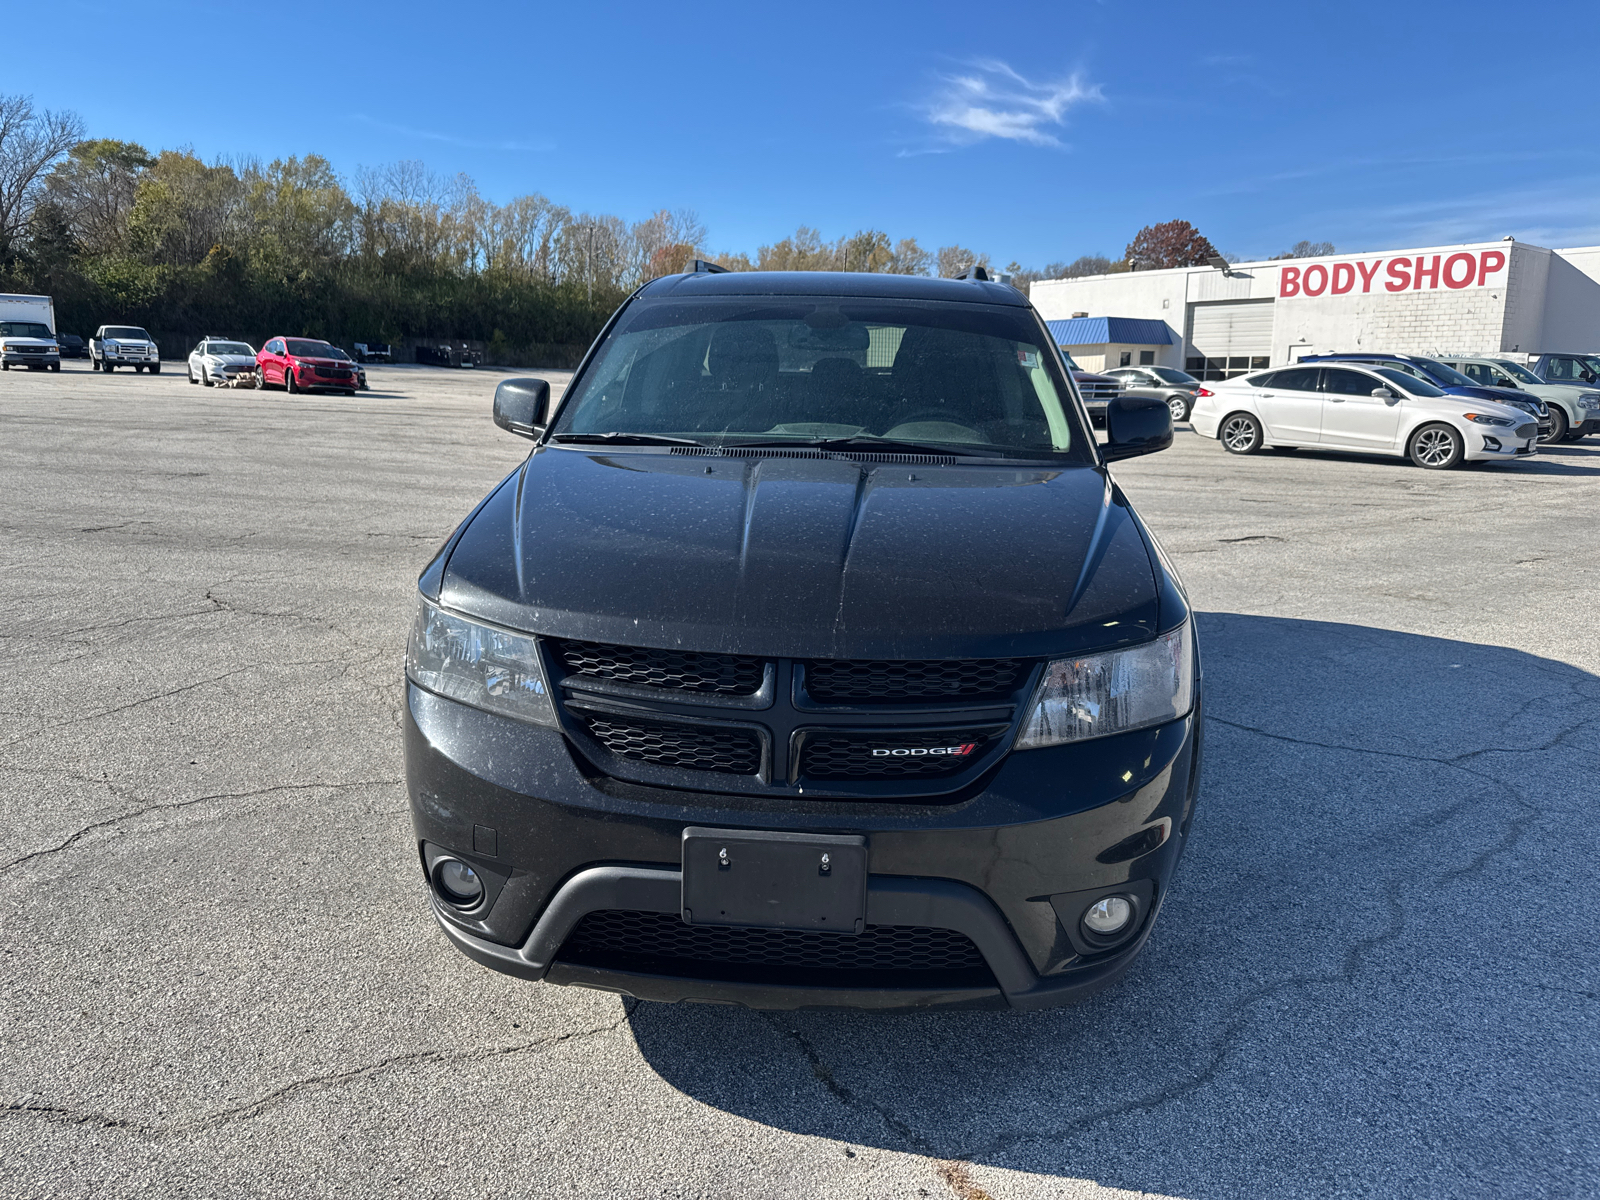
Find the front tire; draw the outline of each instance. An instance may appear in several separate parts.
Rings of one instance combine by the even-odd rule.
[[[1554,403],[1550,403],[1547,407],[1551,421],[1551,430],[1548,434],[1539,438],[1539,442],[1543,444],[1553,444],[1558,443],[1566,439],[1570,431],[1570,422],[1564,410]]]
[[[297,385],[295,378],[294,373],[291,369],[286,369],[284,373],[284,387],[287,393],[292,394],[298,394],[300,390]]]
[[[161,374],[161,366],[159,362],[148,365],[147,371],[151,374]]]
[[[1233,454],[1246,455],[1255,453],[1261,449],[1264,441],[1264,434],[1260,422],[1248,413],[1236,412],[1225,417],[1219,426],[1218,438],[1224,449]]]
[[[1412,435],[1408,449],[1408,455],[1414,464],[1424,469],[1437,470],[1451,469],[1460,465],[1464,457],[1464,440],[1460,432],[1449,424],[1426,424]]]
[[[102,365],[101,370],[106,373],[112,373],[115,369],[115,365],[109,362],[104,362]]]
[[[188,369],[187,380],[190,385],[196,385],[199,381],[195,376],[192,367]]]

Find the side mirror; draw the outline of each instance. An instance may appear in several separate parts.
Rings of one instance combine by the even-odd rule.
[[[531,378],[511,378],[502,381],[496,388],[493,407],[493,420],[497,426],[519,436],[535,438],[542,432],[547,420],[550,392],[549,384],[546,380]]]
[[[1380,386],[1372,389],[1370,395],[1375,398],[1387,401],[1396,399],[1395,393],[1385,386]]]
[[[1143,455],[1169,448],[1173,441],[1172,411],[1166,401],[1152,397],[1122,394],[1108,402],[1106,415],[1108,442],[1100,447],[1103,460],[1110,462]]]

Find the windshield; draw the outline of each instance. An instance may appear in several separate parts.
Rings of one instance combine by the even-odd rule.
[[[206,350],[208,354],[217,355],[254,356],[255,352],[249,345],[239,342],[220,342],[214,341],[207,343]]]
[[[1175,384],[1198,384],[1199,380],[1184,371],[1163,367],[1145,368],[1151,371],[1159,378],[1165,382]]]
[[[1408,394],[1421,397],[1440,397],[1446,394],[1442,390],[1430,383],[1400,370],[1389,367],[1374,368],[1376,374],[1393,383],[1397,384]]]
[[[51,339],[53,336],[48,326],[42,323],[28,322],[0,322],[0,336]]]
[[[932,443],[977,454],[1020,452],[1032,457],[1072,452],[1079,461],[1091,461],[1091,453],[1075,422],[1068,388],[1043,329],[1028,310],[1001,306],[828,297],[736,298],[715,301],[642,303],[627,312],[564,407],[551,437],[624,433],[679,437],[716,445],[755,441],[799,444],[834,439]]]
[[[144,329],[136,327],[107,327],[104,332],[104,337],[113,339],[130,340],[139,340],[150,341],[150,337]]]
[[[286,339],[287,353],[295,357],[316,357],[325,358],[342,357],[329,343],[319,341],[300,339]]]
[[[1472,379],[1444,363],[1428,359],[1416,359],[1415,362],[1431,376],[1434,382],[1444,387],[1473,387],[1480,386]]]
[[[1521,365],[1507,360],[1492,360],[1519,382],[1537,385],[1541,385],[1546,382]]]

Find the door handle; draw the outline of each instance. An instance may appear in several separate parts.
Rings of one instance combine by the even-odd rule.
[[[1333,403],[1344,403],[1344,397],[1340,396],[1332,396],[1327,398]]]
[[[1274,395],[1274,393],[1270,391],[1263,391],[1258,394],[1264,398],[1272,398]]]

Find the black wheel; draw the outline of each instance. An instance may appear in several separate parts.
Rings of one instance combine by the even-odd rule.
[[[1236,412],[1225,417],[1219,427],[1218,438],[1224,448],[1231,453],[1243,455],[1255,453],[1261,449],[1263,444],[1263,430],[1258,420],[1248,413]]]
[[[6,363],[0,362],[0,371],[10,371],[10,364]]]
[[[91,370],[97,372],[101,370],[101,366],[100,361],[91,357]]]
[[[103,362],[101,369],[103,372],[110,373],[114,372],[115,368],[114,364],[107,362]]]
[[[1168,407],[1172,414],[1173,423],[1187,421],[1192,403],[1192,398],[1179,395],[1172,395],[1168,401]]]
[[[1412,435],[1408,449],[1408,455],[1414,464],[1425,469],[1439,470],[1450,469],[1460,465],[1464,456],[1464,438],[1454,427],[1442,423],[1424,425]]]
[[[61,366],[59,362],[50,365],[50,370],[54,372],[58,372],[61,370]]]
[[[253,387],[256,391],[265,389],[264,373],[258,368],[253,377]]]
[[[161,374],[161,367],[159,362],[148,365],[148,372],[152,374]]]
[[[1570,428],[1570,422],[1564,410],[1554,403],[1547,404],[1551,424],[1550,432],[1538,439],[1540,443],[1551,444],[1561,442],[1567,438]]]
[[[286,391],[290,394],[295,394],[299,392],[292,369],[286,369],[284,373],[284,386]]]
[[[187,380],[190,385],[197,385],[200,381],[195,376],[192,367],[188,369],[187,376]]]

